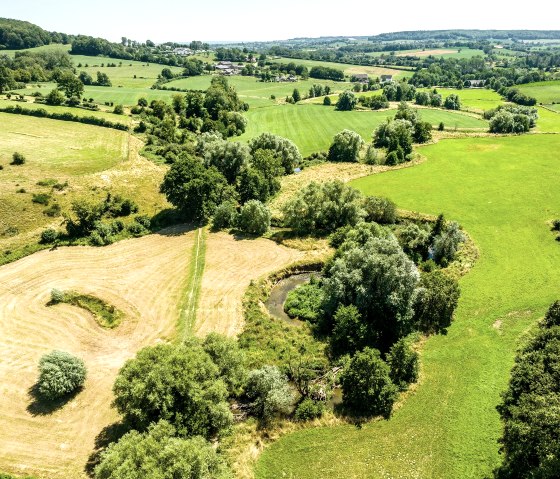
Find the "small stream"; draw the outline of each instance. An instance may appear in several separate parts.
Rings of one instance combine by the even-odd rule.
[[[269,297],[265,303],[265,305],[271,315],[294,325],[300,325],[303,323],[298,320],[290,318],[284,311],[284,303],[289,292],[299,285],[303,284],[309,281],[312,275],[318,273],[302,273],[292,275],[281,280],[274,286]]]

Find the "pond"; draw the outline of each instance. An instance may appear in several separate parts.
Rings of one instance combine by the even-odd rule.
[[[270,314],[275,317],[295,325],[300,325],[303,323],[298,320],[290,318],[284,311],[284,303],[286,300],[288,293],[298,286],[308,282],[312,275],[317,275],[317,273],[302,273],[289,276],[279,281],[273,288],[268,299],[265,303],[265,305]]]

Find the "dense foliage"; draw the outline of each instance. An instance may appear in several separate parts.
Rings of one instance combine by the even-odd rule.
[[[165,421],[161,421],[150,426],[146,432],[140,433],[134,430],[127,433],[117,442],[110,445],[102,454],[100,463],[96,466],[94,475],[95,479],[175,479],[179,478],[200,479],[230,479],[232,475],[224,461],[216,452],[212,445],[203,438],[199,436],[187,439],[175,437],[176,432],[172,425]]]
[[[245,390],[245,393],[250,403],[252,413],[266,422],[278,415],[283,415],[287,414],[291,411],[294,401],[294,396],[287,379],[276,366],[265,366],[260,369],[251,371],[249,374]]]
[[[68,43],[68,35],[54,32],[48,32],[34,24],[24,21],[4,18],[0,18],[0,50],[5,49],[12,49],[16,50],[37,47],[53,43]]]
[[[498,479],[526,479],[533,478],[550,479],[557,478],[560,465],[560,302],[556,301],[549,309],[544,319],[527,343],[518,353],[512,371],[508,390],[503,395],[502,403],[497,407],[504,424],[504,432],[501,440],[504,463],[495,474]]]
[[[328,157],[329,160],[335,162],[359,162],[360,156],[360,151],[364,143],[363,140],[359,134],[353,131],[346,129],[336,134],[333,139],[333,142],[329,148]]]
[[[115,395],[114,404],[125,420],[131,427],[140,431],[146,431],[150,424],[163,419],[170,422],[176,429],[178,435],[184,437],[200,435],[209,438],[221,434],[231,426],[232,416],[227,403],[228,387],[222,375],[227,369],[218,366],[200,344],[193,340],[187,344],[173,345],[162,344],[145,348],[138,352],[135,358],[126,362],[117,377],[113,390]]]

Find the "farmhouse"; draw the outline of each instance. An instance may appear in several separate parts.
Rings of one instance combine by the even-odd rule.
[[[361,83],[368,83],[369,79],[368,75],[366,74],[355,74],[354,76],[353,74],[354,81]]]
[[[230,61],[220,61],[215,67],[218,72],[224,75],[229,75],[240,74],[240,73],[244,66],[240,65],[234,64]]]
[[[182,56],[188,56],[194,54],[194,53],[190,48],[184,47],[173,48],[173,53]]]
[[[484,85],[484,80],[477,79],[479,80],[468,80],[469,86],[472,88],[476,88],[483,87]]]
[[[385,74],[380,76],[380,80],[382,83],[385,82],[392,82],[393,80],[393,75],[389,75]]]

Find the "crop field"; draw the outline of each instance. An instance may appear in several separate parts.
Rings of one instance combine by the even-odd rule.
[[[183,229],[175,229],[133,240],[126,240],[104,248],[74,247],[40,252],[0,268],[0,343],[3,354],[0,370],[2,389],[0,402],[0,470],[21,474],[36,474],[42,477],[75,478],[85,476],[82,469],[94,447],[95,436],[117,419],[116,412],[110,408],[112,397],[111,389],[118,369],[143,346],[173,337],[179,313],[178,306],[185,287],[184,281],[193,244],[193,234]],[[40,356],[54,349],[61,349],[81,357],[87,365],[88,377],[83,391],[62,408],[51,412],[44,410],[27,394],[37,378],[36,366]],[[80,308],[65,304],[46,306],[52,288],[77,291],[99,297],[124,312],[125,318],[116,329],[101,329],[91,314]]]
[[[109,191],[135,200],[144,214],[152,214],[166,207],[167,203],[158,190],[165,169],[139,156],[140,142],[125,132],[83,124],[18,115],[1,113],[0,120],[3,126],[0,132],[0,164],[4,167],[0,172],[0,245],[3,254],[28,243],[36,244],[41,230],[48,226],[58,227],[62,220],[61,216],[49,217],[44,214],[45,205],[32,203],[32,195],[42,193],[51,195],[49,205],[60,204],[62,211],[69,209],[70,202],[81,197],[101,199]],[[46,180],[54,180],[61,184],[68,182],[66,187],[57,192],[36,183]],[[26,156],[26,164],[19,166],[9,165],[15,150]]]
[[[294,63],[303,65],[310,69],[315,66],[320,66],[338,69],[343,71],[345,75],[350,76],[354,74],[363,73],[373,76],[379,76],[383,74],[390,74],[397,78],[408,77],[412,76],[413,72],[382,67],[367,66],[330,62],[318,61],[312,60],[294,59],[281,57],[281,58],[270,59],[271,61],[281,63]]]
[[[312,79],[295,82],[259,82],[256,77],[238,76],[233,76],[227,78],[229,84],[235,88],[241,100],[247,102],[251,108],[257,108],[274,105],[287,96],[291,96],[294,89],[298,89],[302,95],[306,94],[312,85],[317,84],[329,86],[333,92],[339,92],[347,89],[351,89],[352,84],[345,82],[337,82],[325,80]],[[206,90],[210,85],[212,76],[207,75],[175,80],[166,84],[167,87],[173,87],[185,89]],[[271,95],[275,95],[276,99],[271,99]]]
[[[358,132],[366,141],[370,141],[373,130],[388,117],[394,116],[395,110],[375,111],[336,111],[333,107],[311,104],[293,105],[286,104],[265,108],[250,110],[246,114],[248,121],[247,131],[238,139],[247,140],[265,132],[270,132],[290,139],[296,143],[303,155],[308,155],[314,152],[327,150],[335,134],[344,129],[348,129]],[[487,123],[481,119],[460,113],[437,109],[421,109],[421,116],[424,121],[428,121],[436,126],[442,121],[448,129],[461,128],[487,129]]]
[[[538,82],[519,85],[517,87],[520,91],[528,95],[536,98],[539,103],[547,104],[560,103],[560,80],[553,80],[555,81]]]
[[[461,280],[461,298],[455,320],[447,335],[430,337],[422,351],[420,384],[388,421],[376,421],[359,428],[352,426],[310,429],[288,435],[265,450],[255,470],[258,478],[289,477],[418,478],[435,477],[474,478],[487,477],[499,461],[497,440],[501,432],[501,424],[495,407],[506,384],[520,338],[558,295],[560,250],[546,222],[560,215],[560,199],[556,193],[556,186],[560,180],[557,152],[560,142],[558,135],[527,135],[520,137],[443,140],[420,149],[427,161],[415,167],[371,176],[357,180],[353,184],[365,193],[390,197],[402,208],[433,214],[444,213],[446,217],[460,222],[473,238],[480,251],[480,258],[471,272]]]

